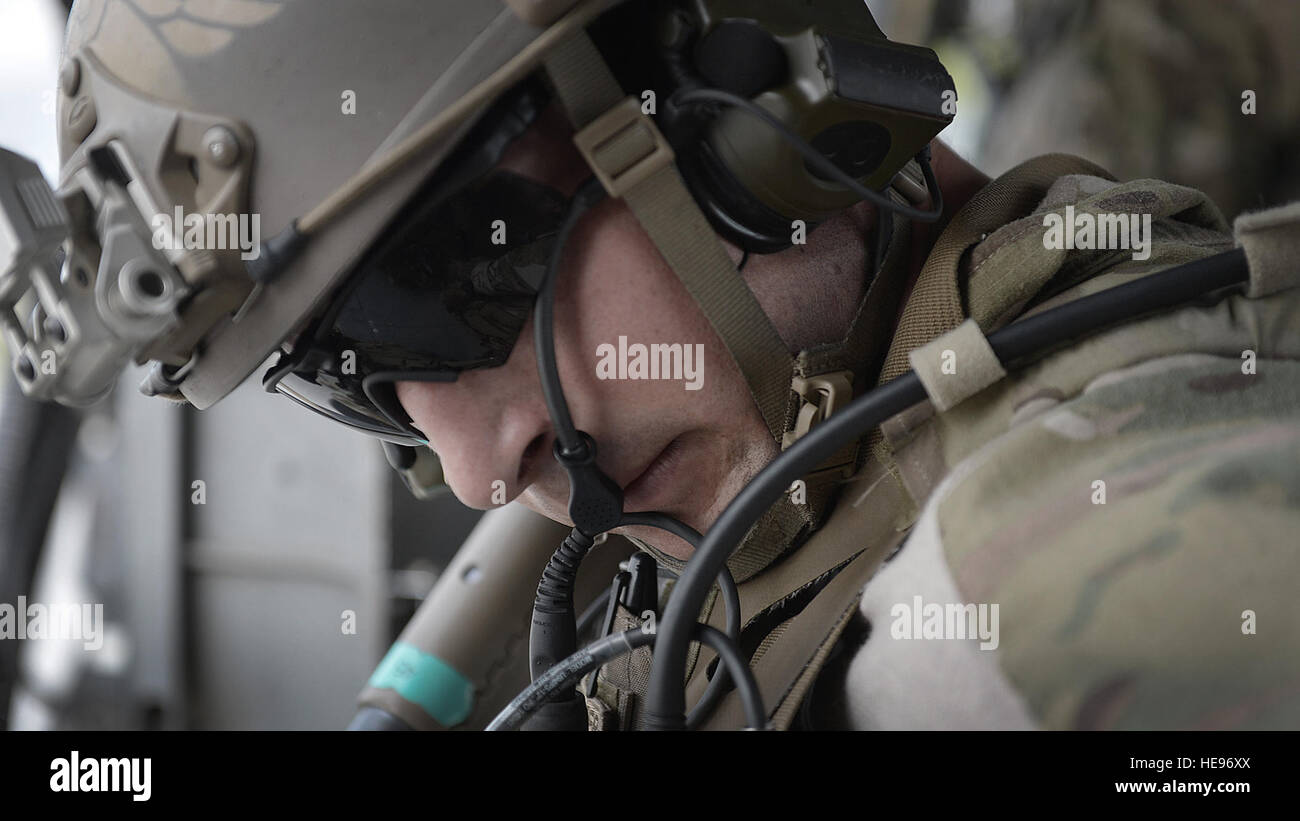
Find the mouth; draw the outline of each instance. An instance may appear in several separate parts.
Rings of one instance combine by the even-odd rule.
[[[627,512],[643,512],[664,509],[666,500],[677,486],[673,479],[684,458],[686,449],[680,436],[671,441],[624,489],[624,507]]]

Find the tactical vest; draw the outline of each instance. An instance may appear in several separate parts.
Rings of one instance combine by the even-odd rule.
[[[1108,173],[1086,160],[1066,155],[1047,155],[1024,163],[981,189],[948,223],[934,245],[906,303],[889,346],[871,332],[890,327],[902,295],[910,246],[909,223],[896,217],[894,238],[881,271],[870,284],[849,333],[841,343],[800,353],[791,398],[794,439],[821,419],[820,402],[843,404],[845,386],[881,385],[909,370],[908,354],[971,319],[987,335],[1032,307],[1107,270],[1118,268],[1142,274],[1230,249],[1228,227],[1214,205],[1192,189],[1147,179],[1117,185]],[[926,500],[948,470],[932,399],[893,417],[806,477],[807,502],[800,505],[789,494],[756,524],[728,564],[738,581],[742,616],[741,650],[749,659],[774,728],[787,730],[857,609],[863,586],[904,542]],[[1065,176],[1063,189],[1098,210],[1152,214],[1151,257],[1136,266],[1128,261],[1128,250],[1066,252],[1044,246],[1039,208],[1059,211],[1064,202],[1043,203],[1052,184]],[[640,702],[648,684],[651,649],[643,648],[602,668],[589,709],[592,729],[637,728]],[[687,670],[687,705],[699,700],[715,667],[713,651],[692,644]],[[703,726],[707,729],[738,729],[745,725],[738,697],[732,691]],[[715,586],[700,619],[722,630],[726,616]],[[630,629],[641,622],[621,607],[615,629]],[[640,547],[677,571],[682,563],[640,543]],[[964,448],[979,440],[963,436]]]

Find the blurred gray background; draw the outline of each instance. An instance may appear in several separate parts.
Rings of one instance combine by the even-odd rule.
[[[340,728],[351,718],[357,691],[478,517],[449,497],[417,503],[399,482],[373,441],[343,430],[249,384],[207,413],[142,397],[134,389],[144,374],[131,372],[111,399],[85,413],[30,597],[37,600],[103,602],[108,629],[103,651],[88,654],[60,642],[26,642],[9,726],[28,728]],[[891,39],[934,46],[956,79],[960,102],[957,121],[941,137],[993,176],[1036,154],[1059,150],[1084,155],[1126,178],[1157,177],[1207,190],[1227,215],[1300,197],[1300,165],[1295,156],[1300,118],[1300,3],[1265,0],[874,0],[869,4]],[[52,183],[57,176],[52,105],[66,8],[60,0],[0,1],[0,144],[36,159]],[[190,504],[193,480],[206,484],[206,505]],[[1241,94],[1255,91],[1257,114],[1241,114]],[[344,610],[356,612],[356,635],[342,634]]]

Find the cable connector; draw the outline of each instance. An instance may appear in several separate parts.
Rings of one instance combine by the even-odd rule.
[[[595,465],[596,445],[591,436],[583,431],[577,431],[582,444],[575,452],[564,451],[557,438],[554,448],[555,457],[568,474],[570,481],[569,514],[576,528],[584,534],[593,537],[619,526],[623,515],[623,490]]]

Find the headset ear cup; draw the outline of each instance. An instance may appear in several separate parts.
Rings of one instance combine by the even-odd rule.
[[[678,152],[679,166],[688,187],[716,232],[733,244],[749,253],[768,254],[783,250],[792,244],[792,220],[772,210],[751,194],[718,157],[706,139],[700,139],[683,151]]]
[[[952,80],[932,50],[892,43],[882,34],[865,7],[830,10],[803,4],[778,23],[740,16],[729,3],[699,0],[693,15],[677,16],[678,24],[662,53],[675,88],[662,118],[686,182],[716,231],[748,253],[773,253],[794,244],[796,220],[808,230],[866,198],[886,208],[890,201],[883,195],[907,161],[953,118],[944,108],[942,92],[951,91]]]
[[[791,245],[791,222],[754,197],[717,155],[709,140],[718,113],[710,106],[680,105],[671,94],[661,108],[658,120],[677,157],[677,165],[690,192],[716,232],[744,252],[765,254],[782,250]],[[722,88],[748,98],[788,79],[789,67],[784,50],[769,34],[750,21],[726,20],[698,41],[690,34],[681,34],[675,45],[660,53],[675,89]],[[737,60],[736,54],[746,54],[745,60]]]

